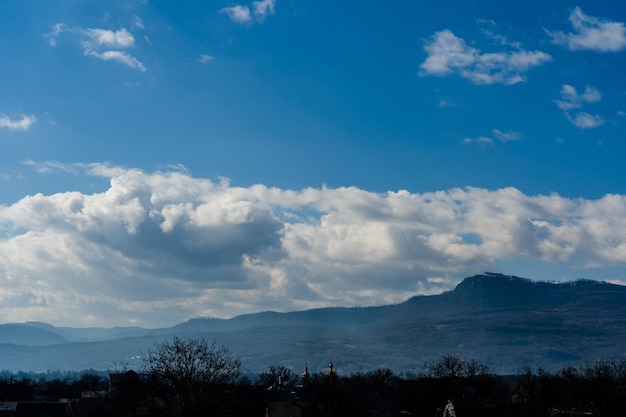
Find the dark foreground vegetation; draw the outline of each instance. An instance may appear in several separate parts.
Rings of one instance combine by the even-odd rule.
[[[418,375],[398,375],[387,369],[380,369],[364,373],[341,375],[330,363],[327,371],[310,374],[306,368],[302,374],[285,367],[272,367],[258,375],[244,375],[240,360],[232,356],[228,349],[202,339],[176,339],[159,343],[143,356],[143,368],[136,370],[123,369],[109,373],[90,371],[65,373],[53,372],[38,374],[1,372],[0,377],[0,416],[63,417],[155,416],[170,417],[205,416],[313,417],[454,416],[626,416],[626,359],[605,359],[581,368],[569,368],[556,372],[526,370],[516,375],[495,375],[482,364],[453,355],[444,356],[435,362],[424,364],[424,372]]]

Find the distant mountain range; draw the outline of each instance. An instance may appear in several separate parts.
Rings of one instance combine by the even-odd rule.
[[[626,287],[588,280],[555,284],[490,273],[465,278],[454,290],[433,296],[416,296],[400,304],[376,307],[328,308],[286,313],[266,312],[240,316],[230,319],[197,318],[168,328],[146,329],[137,327],[103,328],[81,328],[55,327],[45,323],[34,322],[0,325],[0,369],[29,371],[140,368],[140,356],[157,342],[177,335],[181,337],[204,337],[224,345],[241,358],[246,370],[255,374],[274,366],[288,366],[299,372],[307,365],[312,372],[324,369],[331,360],[339,373],[347,374],[385,367],[397,372],[422,372],[425,364],[433,362],[447,354],[454,354],[486,364],[497,373],[517,373],[529,367],[534,370],[540,367],[552,371],[571,366],[582,366],[603,358],[624,356],[626,343]]]

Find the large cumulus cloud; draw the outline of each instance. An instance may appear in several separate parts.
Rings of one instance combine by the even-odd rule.
[[[268,309],[288,310],[330,305],[362,305],[398,302],[412,295],[439,292],[466,275],[496,269],[500,260],[521,259],[586,267],[626,264],[626,196],[611,194],[596,200],[570,199],[555,195],[528,196],[514,188],[494,190],[467,188],[419,194],[401,191],[378,194],[355,188],[284,190],[263,185],[235,187],[225,180],[215,182],[178,171],[147,173],[143,171],[95,164],[80,167],[82,173],[111,179],[109,188],[99,193],[87,194],[76,192],[28,196],[0,209],[0,321],[44,320],[74,325],[169,324],[199,315],[226,316]]]

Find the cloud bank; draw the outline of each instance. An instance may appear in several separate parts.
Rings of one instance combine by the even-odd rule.
[[[438,293],[467,275],[494,269],[501,260],[522,259],[588,267],[626,264],[626,195],[608,195],[597,200],[571,199],[554,194],[529,196],[514,188],[491,190],[470,187],[418,194],[400,190],[379,194],[353,187],[286,190],[260,185],[237,187],[225,180],[215,182],[177,171],[147,173],[139,170],[93,164],[71,166],[63,171],[108,178],[111,186],[102,192],[87,194],[76,192],[28,196],[0,209],[0,321],[42,320],[73,325],[165,325],[198,316],[227,316],[270,309],[283,311],[332,305],[351,306],[400,302],[415,294]],[[48,170],[59,166],[47,163]]]

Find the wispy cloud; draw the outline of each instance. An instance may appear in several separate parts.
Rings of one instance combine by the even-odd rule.
[[[85,51],[85,55],[91,56],[107,61],[111,60],[116,61],[122,63],[131,68],[137,69],[143,72],[146,71],[145,65],[138,60],[133,56],[124,51],[109,50],[102,52],[97,52],[89,50],[90,51]]]
[[[12,130],[28,130],[37,121],[36,116],[32,115],[22,115],[17,118],[11,118],[5,114],[0,114],[0,128]]]
[[[456,107],[457,105],[456,103],[448,99],[443,98],[438,101],[438,106],[441,107],[445,108],[446,107]]]
[[[267,16],[275,14],[274,13],[276,0],[264,0],[258,1],[253,2],[254,14],[258,21],[262,22]]]
[[[560,31],[547,31],[552,38],[553,43],[565,46],[570,50],[591,50],[599,52],[619,51],[626,48],[626,28],[623,22],[610,21],[587,15],[582,11],[580,7],[576,7],[569,15],[569,20],[574,32],[567,33]]]
[[[251,12],[250,7],[246,5],[236,5],[222,8],[220,12],[225,14],[234,22],[242,24],[249,24],[255,21],[260,23],[264,21],[267,16],[274,15],[276,0],[264,0],[252,2],[252,6],[253,12]]]
[[[508,142],[512,141],[516,141],[522,138],[522,134],[518,132],[512,131],[505,132],[501,131],[498,129],[493,129],[492,131],[496,138],[498,140],[505,143]]]
[[[586,112],[580,112],[573,116],[568,113],[565,113],[566,118],[573,124],[577,127],[583,129],[589,129],[597,127],[602,125],[605,121],[601,116],[597,115],[592,115]]]
[[[78,166],[63,163],[55,161],[51,161],[37,162],[31,159],[23,160],[22,164],[29,167],[33,168],[37,172],[43,174],[57,172],[61,171],[62,172],[73,174],[78,174],[79,170]]]
[[[59,37],[64,33],[67,33],[82,46],[84,55],[93,57],[107,61],[115,61],[142,72],[146,71],[144,64],[135,57],[124,50],[135,46],[135,39],[131,32],[124,28],[113,30],[97,28],[89,28],[85,29],[77,27],[69,27],[61,22],[52,26],[52,30],[48,33],[45,36],[51,46],[56,46]]]
[[[610,195],[594,200],[565,198],[555,194],[530,196],[514,188],[491,190],[476,188],[453,189],[419,194],[400,190],[379,194],[353,187],[286,190],[261,185],[234,187],[225,180],[218,182],[193,177],[179,170],[152,173],[101,164],[68,166],[56,163],[32,164],[33,168],[93,174],[110,180],[108,188],[95,193],[69,192],[25,197],[9,205],[0,206],[0,230],[6,237],[0,241],[0,294],[3,300],[0,315],[10,321],[43,319],[79,323],[97,304],[112,325],[132,317],[162,322],[202,315],[226,316],[271,308],[289,310],[331,305],[365,305],[400,301],[416,294],[442,290],[432,283],[448,281],[495,268],[498,262],[516,259],[546,262],[561,262],[577,267],[626,266],[626,212],[626,195]],[[23,294],[32,294],[35,288],[42,292],[38,295],[54,301],[54,307],[43,307],[35,302],[23,302]]]
[[[494,144],[494,139],[504,143],[520,140],[523,135],[519,132],[512,131],[504,132],[498,129],[492,129],[493,137],[484,136],[474,137],[467,137],[462,140],[462,143],[469,144]]]
[[[493,139],[489,137],[484,136],[480,136],[478,137],[466,137],[461,141],[465,144],[491,144],[493,143]]]
[[[144,23],[143,22],[138,16],[134,16],[132,24],[133,24],[133,26],[139,29],[145,29]]]
[[[482,26],[482,31],[485,36],[496,44],[504,46],[509,46],[513,47],[520,50],[522,46],[520,42],[515,42],[509,41],[506,37],[501,34],[494,31],[497,25],[496,22],[490,19],[480,19],[476,22]]]
[[[204,64],[209,62],[214,61],[215,58],[211,55],[205,54],[200,54],[197,60],[199,63]]]
[[[252,18],[249,7],[244,5],[245,6],[239,5],[234,5],[236,6],[226,7],[221,9],[221,13],[225,14],[234,22],[243,24],[251,22]]]
[[[602,93],[594,87],[590,86],[586,86],[584,92],[578,93],[575,87],[564,83],[561,90],[561,100],[555,100],[555,102],[560,109],[564,111],[582,107],[583,103],[592,103],[600,101],[602,97]]]
[[[419,76],[433,75],[438,76],[444,76],[455,73],[477,85],[501,84],[510,85],[525,81],[527,77],[523,74],[533,67],[538,66],[552,59],[549,54],[539,51],[528,51],[520,49],[504,52],[496,52],[484,53],[477,49],[469,46],[463,39],[456,36],[452,31],[446,29],[434,34],[430,40],[426,42],[424,48],[428,56],[420,66]]]
[[[592,115],[586,112],[580,112],[572,116],[568,111],[580,108],[585,104],[599,102],[602,98],[602,93],[594,87],[588,85],[582,93],[579,93],[573,85],[564,84],[561,90],[561,100],[554,100],[557,105],[563,112],[566,119],[579,128],[586,129],[594,128],[604,124],[604,119],[598,115]]]
[[[51,31],[45,34],[44,36],[48,41],[51,46],[56,46],[57,42],[57,39],[66,28],[65,24],[61,23],[57,23],[52,26]]]

